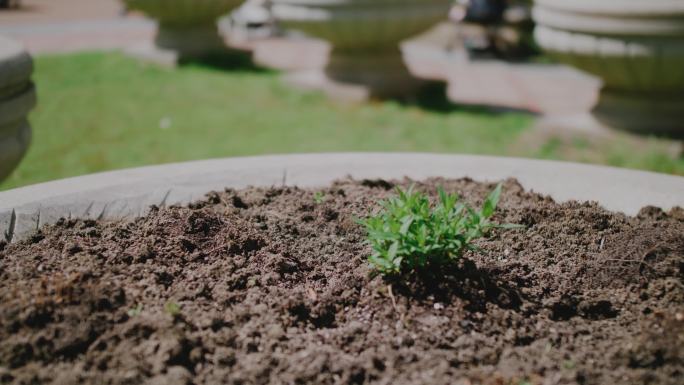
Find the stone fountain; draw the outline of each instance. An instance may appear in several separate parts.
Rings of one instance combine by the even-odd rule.
[[[348,99],[403,97],[412,95],[423,82],[412,75],[406,67],[400,48],[400,42],[425,30],[447,17],[450,1],[446,0],[272,0],[272,10],[275,18],[285,27],[302,31],[311,36],[326,40],[331,46],[329,61],[323,71],[306,71],[292,74],[289,79],[295,84],[309,88],[320,89],[337,98]]]
[[[641,133],[684,137],[684,0],[535,0],[534,17],[537,24],[535,35],[538,44],[557,60],[571,65],[599,77],[603,82],[599,100],[592,113],[596,119],[603,125]]]
[[[219,33],[216,21],[223,15],[238,7],[244,0],[124,0],[129,9],[141,11],[158,22],[158,29],[153,46],[142,46],[131,48],[130,53],[141,58],[167,65],[174,65],[187,60],[201,59],[210,56],[224,53],[228,50],[223,38]]]

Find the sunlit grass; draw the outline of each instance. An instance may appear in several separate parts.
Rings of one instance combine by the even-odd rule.
[[[344,151],[414,151],[531,156],[549,158],[564,157],[557,148],[520,150],[519,141],[523,133],[530,132],[533,122],[531,115],[517,112],[493,112],[486,109],[453,106],[439,100],[422,100],[413,104],[379,102],[362,105],[341,105],[330,102],[320,94],[293,90],[282,84],[278,73],[251,69],[223,70],[197,65],[171,70],[143,64],[119,54],[107,53],[82,53],[76,54],[37,57],[34,77],[39,97],[38,106],[30,116],[34,132],[34,141],[28,154],[20,166],[0,188],[5,189],[43,181],[120,168],[208,158],[276,153]],[[613,150],[598,162],[679,173],[684,173],[684,161],[658,153],[635,159],[631,150]]]

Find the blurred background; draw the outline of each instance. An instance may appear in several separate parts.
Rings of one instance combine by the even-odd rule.
[[[278,153],[350,151],[411,151],[529,157],[601,164],[684,175],[684,8],[671,1],[461,0],[0,0],[0,190],[66,177],[128,167],[211,158]]]

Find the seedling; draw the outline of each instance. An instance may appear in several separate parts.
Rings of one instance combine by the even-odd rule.
[[[174,302],[167,302],[165,305],[165,311],[170,315],[174,317],[180,315],[181,309],[180,305]]]
[[[137,316],[141,314],[143,309],[143,305],[142,304],[138,304],[135,308],[132,308],[127,311],[127,313],[129,317],[133,317]]]
[[[314,195],[313,199],[316,204],[320,204],[324,202],[325,200],[325,193],[321,191],[317,191]]]
[[[459,201],[458,195],[445,193],[441,186],[438,190],[440,198],[435,206],[431,205],[428,196],[419,192],[414,192],[411,186],[406,192],[398,187],[396,196],[380,202],[382,208],[379,213],[360,222],[365,225],[373,252],[369,258],[371,265],[383,275],[397,274],[429,268],[438,268],[443,265],[456,262],[466,250],[477,250],[472,241],[481,237],[491,228],[510,228],[521,227],[516,225],[500,225],[488,220],[494,214],[503,186],[499,184],[486,198],[481,209],[476,211],[466,204]]]

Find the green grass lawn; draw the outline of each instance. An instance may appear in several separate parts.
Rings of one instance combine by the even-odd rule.
[[[540,138],[534,135],[532,116],[517,112],[495,112],[482,108],[453,106],[434,96],[420,99],[416,103],[380,102],[363,105],[341,105],[330,102],[320,94],[296,91],[280,83],[279,73],[249,69],[227,71],[206,66],[194,65],[172,70],[142,64],[118,54],[81,53],[65,55],[37,57],[34,77],[39,97],[38,106],[30,116],[34,132],[32,147],[21,165],[0,187],[4,189],[60,178],[107,170],[153,164],[220,157],[277,153],[344,151],[418,151],[528,156],[543,158],[556,158],[603,163],[680,174],[684,173],[684,159],[670,150],[672,144],[654,140],[620,139],[598,145],[591,140],[560,137]]]

